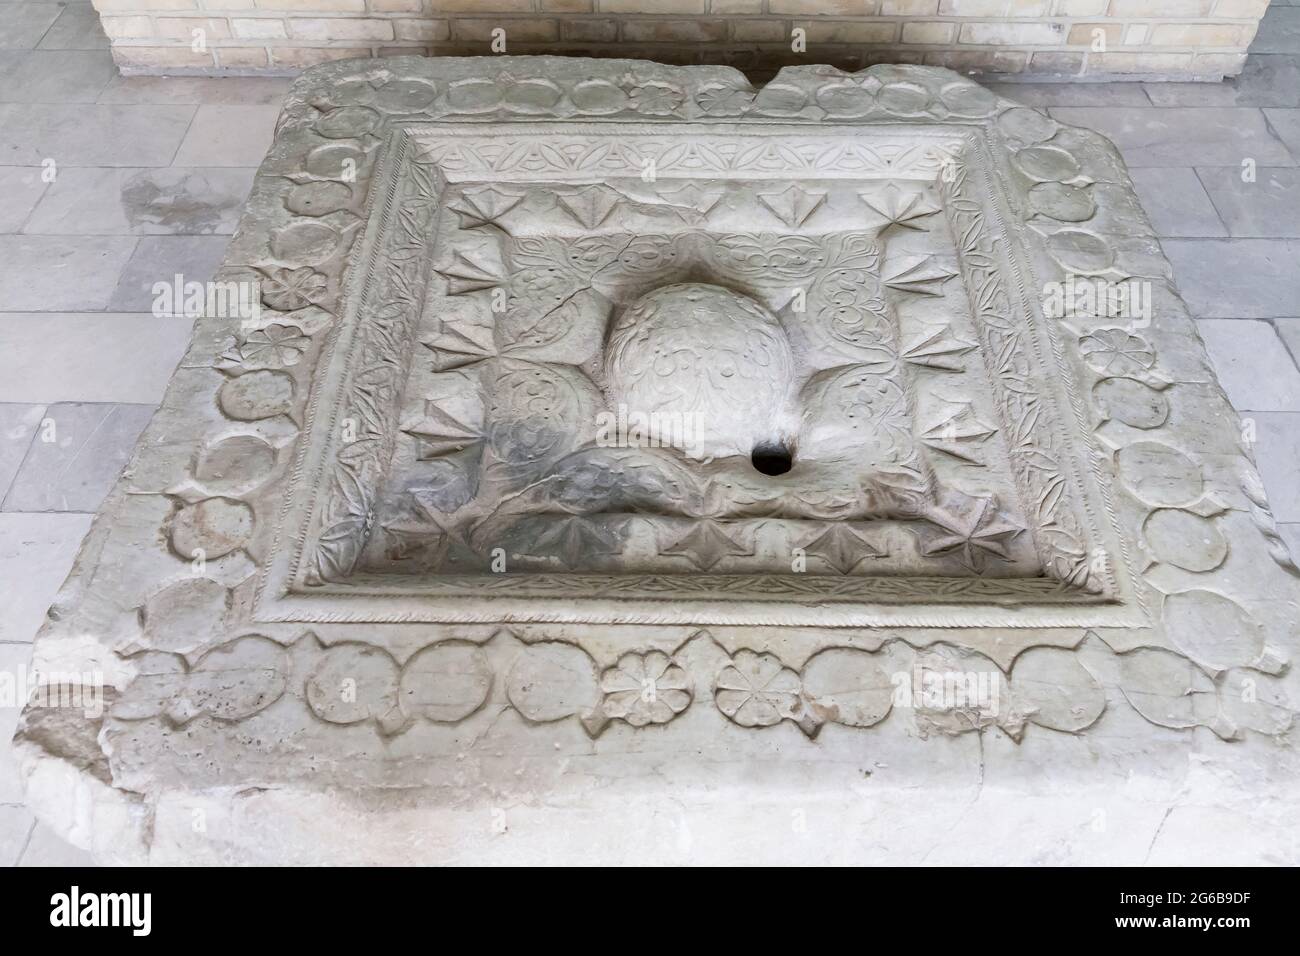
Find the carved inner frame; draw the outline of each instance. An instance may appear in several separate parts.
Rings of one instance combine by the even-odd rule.
[[[514,123],[488,131],[463,122],[400,124],[391,128],[370,194],[366,230],[346,274],[344,314],[316,371],[307,420],[271,555],[262,569],[255,616],[261,621],[538,621],[819,625],[1118,626],[1148,623],[1138,582],[1114,525],[1058,332],[1041,310],[1029,244],[1042,241],[1033,230],[1010,226],[1004,176],[984,128],[967,125],[795,125],[695,124],[680,133],[652,123]],[[421,433],[411,422],[412,378],[433,368],[462,376],[466,367],[556,362],[555,349],[514,354],[455,325],[469,300],[486,309],[494,288],[510,286],[482,257],[438,245],[449,230],[497,234],[493,216],[529,185],[604,189],[612,182],[690,197],[682,229],[699,229],[709,210],[699,184],[773,184],[770,236],[808,235],[818,204],[837,189],[882,188],[860,211],[867,241],[907,222],[909,212],[894,190],[915,187],[937,200],[935,220],[951,242],[954,270],[937,265],[944,257],[914,257],[920,268],[896,281],[897,297],[939,295],[972,323],[973,343],[950,330],[919,341],[916,365],[952,372],[947,357],[964,355],[963,390],[987,404],[947,439],[996,437],[987,482],[1002,482],[1006,520],[994,514],[987,529],[1008,547],[991,556],[971,543],[981,519],[963,517],[927,562],[924,542],[946,529],[916,510],[893,523],[923,529],[916,552],[897,561],[872,551],[870,531],[890,524],[891,515],[852,515],[852,526],[829,515],[668,516],[651,513],[613,516],[649,521],[656,541],[680,541],[695,528],[742,545],[702,559],[667,551],[660,562],[600,561],[609,515],[584,532],[562,508],[539,519],[560,523],[533,536],[567,542],[580,561],[510,554],[504,573],[473,565],[473,540],[451,534],[468,563],[415,574],[402,568],[401,519],[384,510],[411,497],[396,464]],[[759,561],[745,530],[763,522],[795,529],[779,540],[797,545],[848,528],[851,556],[842,562],[810,556],[805,571]],[[459,416],[443,417],[439,445],[461,455],[485,430]],[[938,440],[921,453],[948,465],[969,455]],[[586,193],[575,219],[596,225],[601,197]],[[944,510],[933,488],[926,508]],[[445,349],[449,331],[461,344]]]

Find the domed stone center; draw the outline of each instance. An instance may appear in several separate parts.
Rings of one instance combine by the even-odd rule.
[[[660,288],[641,297],[622,313],[610,332],[606,347],[606,371],[610,395],[620,412],[644,422],[648,439],[656,445],[677,447],[700,459],[754,454],[755,449],[790,448],[793,431],[794,360],[787,335],[775,316],[754,300],[721,287],[707,284],[678,284]]]

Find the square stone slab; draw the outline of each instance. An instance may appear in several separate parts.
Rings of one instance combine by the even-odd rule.
[[[1194,862],[1213,847],[1153,848],[1178,799],[1256,824],[1250,853],[1296,861],[1293,715],[1298,573],[1272,523],[1242,424],[1225,398],[1116,152],[1103,138],[1010,102],[945,69],[792,67],[758,91],[731,69],[530,57],[337,62],[296,80],[219,279],[188,353],[36,642],[36,670],[105,682],[104,709],[29,705],[16,740],[30,803],[52,827],[109,861],[195,862],[702,861]],[[1137,310],[1076,292],[1136,291]],[[231,309],[246,289],[257,314]]]

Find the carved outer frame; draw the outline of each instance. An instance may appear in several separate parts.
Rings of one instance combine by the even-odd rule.
[[[905,129],[884,116],[874,123],[807,126],[733,123],[693,127],[689,153],[676,138],[654,139],[659,127],[621,123],[550,126],[527,122],[485,135],[469,124],[392,124],[371,191],[369,226],[347,281],[348,301],[323,364],[327,375],[347,378],[333,402],[315,387],[307,416],[309,440],[302,445],[284,520],[298,546],[291,555],[275,545],[262,578],[258,617],[267,621],[438,621],[536,620],[640,623],[989,625],[993,627],[1145,623],[1139,586],[1123,560],[1095,565],[1094,554],[1123,555],[1092,464],[1078,469],[1065,452],[1071,443],[1086,448],[1087,437],[1058,411],[1072,403],[1049,390],[1072,374],[1029,289],[1028,263],[1012,251],[1028,237],[1009,234],[1005,206],[989,223],[975,195],[1002,196],[1006,174],[995,165],[988,123]],[[851,577],[828,575],[522,574],[433,576],[414,582],[350,573],[370,526],[371,476],[380,474],[396,430],[391,383],[403,377],[419,296],[403,270],[420,256],[437,212],[436,195],[449,180],[555,180],[638,173],[648,159],[662,177],[709,175],[780,178],[845,173],[939,178],[949,168],[959,174],[944,186],[965,277],[976,281],[973,310],[983,333],[986,319],[1003,326],[1003,341],[1032,350],[1035,358],[990,371],[1007,433],[1015,436],[1016,477],[1024,500],[1033,502],[1039,526],[1031,529],[1047,574],[1043,578]],[[905,133],[933,138],[932,145],[877,152],[861,137]],[[338,422],[346,416],[361,421],[360,441],[340,449]],[[575,134],[598,140],[580,156],[563,149],[564,137]],[[717,143],[753,139],[754,147],[739,145],[729,156]],[[436,165],[438,147],[458,161],[452,169]],[[1017,407],[1016,396],[1032,393],[1034,408]],[[1012,329],[999,312],[1029,319]],[[1049,356],[1059,374],[1037,374]],[[978,157],[975,184],[967,156]],[[358,364],[376,346],[384,353]],[[375,375],[385,379],[377,398]],[[325,488],[323,502],[311,489]]]
[[[82,671],[91,661],[124,696],[112,718],[131,728],[160,710],[142,705],[160,673],[179,682],[165,715],[180,726],[196,717],[183,678],[230,653],[242,676],[249,657],[267,686],[250,706],[222,711],[211,733],[300,695],[305,667],[372,645],[404,668],[426,651],[477,643],[495,654],[541,657],[567,647],[609,668],[621,653],[663,647],[684,662],[693,644],[708,651],[690,671],[697,702],[741,659],[781,687],[792,708],[776,716],[815,734],[795,685],[824,654],[872,656],[886,646],[952,645],[977,648],[1008,674],[1023,661],[1069,658],[1106,706],[1099,673],[1116,664],[1121,676],[1104,680],[1148,720],[1176,730],[1203,725],[1228,738],[1245,726],[1268,734],[1289,721],[1245,712],[1229,690],[1232,675],[1263,681],[1285,674],[1296,618],[1295,570],[1273,525],[1258,478],[1151,232],[1109,143],[1001,99],[947,70],[877,67],[850,76],[824,68],[793,68],[758,93],[724,71],[527,58],[507,61],[514,74],[507,83],[499,60],[390,60],[332,64],[310,72],[292,92],[221,278],[258,278],[270,313],[257,330],[235,332],[229,319],[205,318],[130,466],[98,518],[35,649],[38,665]],[[1032,301],[1011,312],[999,305],[1073,273],[1146,278],[1156,286],[1155,317],[1127,377],[1164,396],[1165,414],[1146,422],[1097,402],[1092,389],[1122,373],[1090,363],[1081,342],[1116,323],[1099,316],[1043,325],[1033,347],[1065,372],[1042,387],[1086,435],[1087,461],[1060,462],[1079,488],[1074,495],[1042,494],[1049,523],[1073,500],[1112,560],[1099,595],[1059,587],[1059,605],[1013,605],[980,592],[985,581],[949,578],[954,603],[907,606],[895,593],[865,611],[860,596],[838,609],[817,592],[788,603],[728,592],[728,604],[699,602],[681,613],[672,599],[636,606],[614,595],[574,611],[572,598],[476,596],[466,625],[428,623],[396,594],[375,596],[359,618],[346,595],[325,593],[296,606],[290,557],[306,548],[313,530],[289,521],[298,505],[286,490],[309,473],[311,446],[300,429],[331,428],[337,414],[311,386],[324,341],[346,323],[347,299],[363,290],[343,287],[343,264],[362,225],[393,244],[378,252],[425,269],[429,260],[413,247],[437,204],[416,200],[402,230],[383,231],[371,210],[393,207],[398,182],[385,171],[409,156],[411,139],[393,132],[453,117],[464,125],[582,119],[663,124],[718,120],[804,128],[912,123],[958,127],[968,149],[989,151],[979,168],[1002,181],[999,190],[959,173],[944,183],[967,282],[990,319],[982,325],[984,360],[1000,370],[1006,315],[1035,315]],[[327,181],[312,163],[318,151],[340,149],[358,158],[352,200],[302,236],[312,221],[287,206],[285,188]],[[194,465],[206,449],[233,436],[254,436],[276,450],[275,466],[244,490],[211,486]],[[1156,511],[1187,513],[1221,532],[1232,553],[1192,567],[1153,542],[1145,524]],[[1044,149],[1068,181],[1106,195],[1089,214],[1052,218],[1032,200]],[[294,384],[278,413],[231,416],[223,396],[232,382],[269,369]],[[1124,454],[1143,445],[1161,447],[1185,471],[1186,501],[1124,473]],[[420,275],[399,269],[386,272],[383,298],[413,304]],[[220,543],[200,569],[178,545],[178,525]],[[590,99],[591,75],[627,72],[622,98]],[[217,535],[194,512],[214,500],[238,520]],[[1189,688],[1167,695],[1168,683],[1138,662],[1186,669]],[[991,233],[965,220],[991,194],[997,218]],[[1016,268],[991,268],[990,246],[1026,250]],[[1173,703],[1214,696],[1210,712],[1169,718]],[[527,625],[498,633],[497,621],[577,621],[562,632]],[[397,343],[411,312],[399,307],[379,326]],[[602,627],[630,606],[646,626]],[[1211,635],[1189,611],[1212,611],[1224,630]],[[371,440],[380,459],[389,433],[377,414]],[[718,707],[733,724],[769,727],[732,711],[719,698]],[[809,579],[784,576],[737,585],[766,588]],[[1069,733],[1084,727],[1040,715],[1034,722]],[[721,621],[713,636],[674,624]],[[385,374],[399,382],[404,354],[399,347]],[[417,191],[436,191],[437,177],[429,170]],[[193,604],[192,618],[172,619],[168,612]],[[373,718],[384,733],[394,730],[376,710]],[[321,249],[320,234],[337,236],[333,247]],[[656,93],[638,102],[627,90]],[[130,762],[118,751],[114,773]]]

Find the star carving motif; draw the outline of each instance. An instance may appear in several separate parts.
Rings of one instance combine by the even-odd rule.
[[[872,211],[885,220],[885,227],[894,226],[916,230],[925,228],[918,221],[939,212],[941,207],[930,197],[919,189],[903,189],[891,182],[882,187],[859,193],[859,197]]]
[[[458,215],[462,229],[482,228],[488,226],[499,226],[498,219],[519,204],[524,199],[522,195],[503,192],[491,186],[462,194],[458,203],[448,207]]]
[[[573,569],[584,563],[584,559],[594,555],[618,554],[623,550],[616,529],[590,520],[582,516],[571,515],[551,519],[543,522],[541,531],[536,535],[526,553],[530,555],[556,557],[567,569]]]
[[[796,185],[791,185],[779,192],[761,193],[757,195],[761,202],[790,228],[797,228],[810,218],[815,211],[825,202],[828,193],[818,190],[806,190]]]
[[[423,416],[419,419],[403,426],[402,431],[415,437],[419,443],[418,460],[425,461],[445,454],[460,451],[483,438],[481,430],[458,420],[439,408],[432,401],[426,401]]]
[[[847,574],[868,557],[882,557],[887,555],[887,551],[883,550],[844,523],[837,523],[829,526],[825,531],[802,546],[806,553],[820,558],[840,573]]]
[[[752,556],[755,550],[752,542],[747,545],[728,534],[718,522],[711,520],[698,521],[687,533],[660,549],[660,554],[678,555],[686,558],[699,569],[708,571],[727,556]]]
[[[929,525],[922,525],[920,531],[921,555],[928,557],[955,554],[964,566],[975,573],[982,573],[989,554],[1008,562],[1011,558],[1008,543],[1024,529],[1008,521],[1000,510],[996,496],[977,497],[951,491],[936,503],[927,507],[921,516]]]
[[[436,271],[447,281],[447,294],[454,296],[497,287],[506,282],[505,271],[495,264],[486,262],[456,251],[452,265]]]

